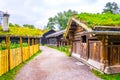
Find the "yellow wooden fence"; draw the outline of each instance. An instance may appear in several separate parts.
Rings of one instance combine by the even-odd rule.
[[[7,58],[9,58],[8,53],[9,55],[8,50],[1,50],[0,53],[0,76],[5,73],[9,71],[9,67],[10,65],[10,71],[12,69],[21,63],[29,58],[39,50],[39,44],[34,45],[26,47],[21,48],[23,49],[20,48],[10,49],[10,64],[9,66],[8,64],[9,60],[8,62],[9,59]]]

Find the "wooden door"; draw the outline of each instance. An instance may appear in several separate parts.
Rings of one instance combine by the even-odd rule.
[[[96,61],[100,62],[100,52],[101,42],[99,41],[89,41],[89,58]]]

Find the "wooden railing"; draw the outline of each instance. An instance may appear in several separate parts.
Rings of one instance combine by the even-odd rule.
[[[26,47],[21,48],[23,49],[20,48],[10,49],[10,54],[8,50],[9,49],[3,50],[1,50],[0,53],[0,76],[5,73],[14,68],[15,67],[29,58],[35,53],[39,50],[39,44],[37,44],[35,45],[30,46]],[[10,70],[9,68],[10,66]]]

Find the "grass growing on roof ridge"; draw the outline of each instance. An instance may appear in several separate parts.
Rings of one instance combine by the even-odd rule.
[[[91,28],[95,26],[120,26],[120,14],[110,14],[112,13],[99,14],[85,13],[81,13],[76,16],[76,17],[80,19],[80,21],[81,21],[88,25],[88,27],[92,27]]]
[[[38,55],[43,51],[40,50],[37,52],[28,59],[14,68],[1,76],[0,75],[0,80],[14,80],[15,77],[19,70],[27,63]]]

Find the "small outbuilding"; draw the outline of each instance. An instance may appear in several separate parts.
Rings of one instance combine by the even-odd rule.
[[[67,41],[63,38],[63,33],[64,35],[65,30],[60,30],[62,31],[58,31],[52,34],[46,36],[47,40],[47,45],[58,46],[63,46],[67,45]]]
[[[42,45],[47,44],[47,40],[46,36],[56,32],[56,31],[52,29],[50,30],[43,34],[44,35],[40,38],[40,42]]]
[[[120,19],[115,20],[116,16],[120,16],[120,15],[117,15],[111,14],[111,16],[106,14],[90,14],[84,13],[86,14],[81,13],[81,14],[74,16],[73,17],[69,19],[66,31],[64,35],[67,40],[69,40],[69,41],[71,45],[71,55],[80,60],[84,63],[96,69],[101,72],[103,72],[109,74],[116,73],[120,73],[120,26],[119,28],[120,24],[118,24],[119,21],[120,23]],[[114,20],[111,18],[114,17]],[[116,24],[114,24],[115,22]],[[97,20],[99,21],[96,21]],[[116,22],[117,20],[117,23]]]

